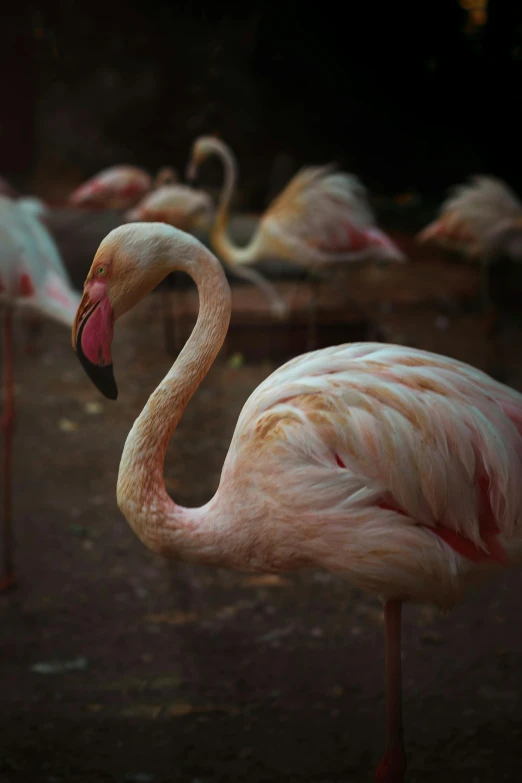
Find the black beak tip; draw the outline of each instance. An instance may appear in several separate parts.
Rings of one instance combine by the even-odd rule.
[[[86,358],[82,351],[77,349],[76,353],[87,375],[93,383],[104,396],[112,400],[116,400],[118,396],[118,390],[114,376],[113,364],[102,366],[94,364]]]
[[[116,400],[118,396],[118,389],[114,377],[113,366],[112,364],[101,367],[89,363],[89,367],[84,366],[88,375],[94,384],[103,395],[109,399]]]

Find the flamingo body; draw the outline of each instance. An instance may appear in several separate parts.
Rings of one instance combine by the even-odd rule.
[[[91,178],[72,193],[68,199],[73,206],[112,210],[121,210],[128,209],[134,205],[150,191],[153,186],[157,186],[167,181],[175,181],[177,177],[176,171],[168,167],[161,168],[154,182],[148,172],[139,167],[128,165],[116,165],[103,170]]]
[[[13,546],[11,524],[11,451],[15,417],[15,403],[13,369],[13,336],[12,313],[15,308],[47,317],[70,327],[80,300],[79,294],[73,289],[55,243],[42,222],[47,207],[38,199],[25,198],[14,201],[5,197],[0,197],[0,303],[4,308],[4,406],[2,418],[2,502],[3,578],[0,577],[0,591],[14,585]]]
[[[300,356],[273,373],[258,387],[242,409],[226,460],[218,492],[205,511],[224,534],[219,561],[239,570],[282,571],[303,566],[323,567],[344,575],[355,585],[384,599],[426,601],[447,609],[462,596],[468,583],[484,565],[483,571],[518,559],[522,553],[522,396],[463,363],[407,347],[365,343],[332,347]]]
[[[67,271],[60,256],[57,246],[41,220],[45,216],[46,208],[41,201],[31,198],[14,201],[0,196],[0,301],[11,306],[19,306],[48,317],[67,326],[71,326],[81,297],[73,288]]]
[[[431,241],[472,261],[481,264],[482,283],[481,288],[482,311],[486,317],[486,334],[492,341],[492,356],[490,360],[492,371],[501,378],[505,378],[501,333],[509,308],[518,318],[522,253],[522,203],[511,189],[502,181],[492,177],[474,176],[469,183],[454,188],[453,192],[443,204],[438,218],[419,233],[418,240],[422,242]],[[514,306],[508,303],[510,298]]]
[[[111,346],[114,322],[170,272],[180,270],[190,274],[198,287],[200,310],[195,329],[172,368],[152,395],[129,433],[121,459],[117,490],[118,503],[133,530],[149,548],[167,557],[245,571],[278,572],[317,566],[336,573],[385,601],[386,683],[387,716],[386,752],[376,772],[378,783],[403,783],[406,764],[402,735],[400,629],[401,602],[426,601],[446,610],[462,599],[468,589],[507,566],[522,563],[522,395],[466,364],[440,355],[403,346],[363,343],[336,346],[298,356],[270,375],[251,395],[240,414],[215,496],[200,508],[179,507],[167,494],[162,474],[166,448],[187,404],[221,348],[230,320],[230,290],[219,262],[198,240],[163,224],[126,225],[111,232],[101,244],[87,278],[73,329],[73,344],[86,371],[101,391],[113,399],[118,395],[112,368]]]
[[[138,205],[127,213],[126,217],[128,221],[163,222],[186,231],[196,230],[209,225],[213,210],[212,201],[209,195],[203,191],[183,184],[175,184],[163,186],[147,194]]]
[[[405,258],[392,240],[377,227],[366,197],[366,190],[355,175],[335,171],[332,166],[318,167],[306,167],[296,174],[280,195],[276,198],[262,218],[255,241],[258,245],[258,253],[270,256],[276,253],[290,261],[308,266],[355,261],[366,259],[401,261]]]
[[[444,247],[461,253],[471,258],[479,258],[484,255],[496,257],[504,253],[509,256],[522,260],[522,203],[508,186],[499,179],[485,176],[476,176],[468,183],[454,188],[452,193],[441,207],[439,218],[425,228],[418,236],[419,241],[434,241]]]

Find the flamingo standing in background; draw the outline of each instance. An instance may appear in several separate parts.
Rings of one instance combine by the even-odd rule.
[[[208,232],[212,223],[214,211],[212,199],[205,191],[180,183],[162,186],[145,195],[143,199],[132,209],[127,212],[125,217],[128,222],[162,222],[191,233]],[[171,308],[169,280],[175,292],[174,284],[170,277],[161,288],[163,300],[164,326],[165,340],[168,353],[174,355],[178,353],[181,347],[180,322],[181,308],[175,303]]]
[[[3,575],[0,579],[0,592],[14,584],[13,551],[11,520],[11,454],[15,417],[15,404],[13,370],[13,310],[16,306],[24,312],[37,313],[71,327],[81,297],[73,288],[56,246],[41,220],[45,207],[39,200],[31,198],[15,200],[0,196],[0,303],[4,309],[4,408],[1,422],[3,438],[2,471],[2,501]]]
[[[74,206],[92,209],[124,211],[136,206],[139,201],[143,211],[143,200],[149,195],[155,195],[159,190],[161,202],[162,197],[161,192],[167,183],[176,183],[178,179],[177,171],[170,167],[164,167],[160,169],[154,181],[145,169],[128,165],[117,165],[103,170],[92,177],[72,193],[69,198],[69,203]],[[173,324],[172,320],[169,295],[167,282],[162,290],[162,305],[165,342],[167,353],[172,354],[176,352],[177,340],[177,321]],[[174,330],[175,336],[174,343],[172,343],[172,334]]]
[[[203,135],[194,142],[187,176],[191,181],[196,177],[199,166],[211,155],[217,155],[224,166],[225,180],[211,239],[215,252],[240,275],[249,279],[254,270],[245,268],[258,261],[269,258],[283,259],[311,271],[351,262],[371,260],[404,261],[405,257],[393,242],[376,226],[373,215],[366,198],[366,189],[355,175],[336,171],[332,165],[304,168],[296,174],[264,213],[257,229],[248,245],[244,247],[234,245],[227,232],[231,199],[236,187],[238,167],[231,149],[218,138]],[[255,284],[261,284],[274,306],[284,313],[287,309],[271,285],[256,272]],[[314,322],[309,341],[315,341],[315,292],[313,302]]]
[[[36,333],[39,332],[40,324],[39,318],[33,314],[26,313],[24,319],[28,336],[28,341],[26,345],[26,353],[32,353],[33,343],[33,339]],[[6,179],[0,177],[0,196],[5,196],[14,199],[20,198],[20,194],[16,191]]]
[[[146,170],[135,166],[125,165],[118,165],[103,170],[91,178],[72,193],[69,198],[69,202],[72,206],[111,210],[126,210],[133,206],[147,193],[153,188],[159,187],[167,183],[177,181],[177,172],[169,167],[163,167],[158,173],[154,182]]]
[[[522,203],[508,186],[499,179],[485,176],[474,176],[470,183],[454,187],[451,194],[441,207],[439,217],[417,235],[420,242],[432,241],[447,249],[458,252],[473,260],[482,262],[484,267],[483,282],[483,300],[485,307],[489,306],[489,296],[487,273],[490,262],[503,255],[507,256],[515,260],[522,261]]]
[[[16,198],[18,194],[7,180],[0,176],[0,196],[6,196],[10,198]]]
[[[149,222],[163,222],[188,232],[207,231],[210,227],[213,214],[213,204],[211,198],[205,191],[180,183],[161,186],[145,195],[143,199],[133,208],[127,212],[125,217],[128,222],[144,221]]]
[[[508,186],[501,180],[487,176],[474,176],[468,184],[457,186],[442,205],[439,217],[418,234],[418,241],[423,242],[431,241],[446,249],[460,253],[471,260],[482,264],[482,311],[488,316],[487,335],[494,338],[500,334],[506,303],[505,298],[506,290],[514,286],[519,289],[513,276],[518,271],[513,264],[522,263],[522,203]],[[499,364],[502,351],[498,341],[494,340],[495,363]],[[505,371],[499,366],[497,371],[502,377]],[[514,308],[519,311],[519,297]]]
[[[118,504],[135,533],[153,551],[178,560],[254,572],[277,572],[315,566],[333,571],[385,601],[386,691],[386,750],[375,777],[381,783],[402,783],[405,772],[401,701],[401,606],[403,601],[423,601],[447,609],[463,598],[467,589],[511,564],[522,563],[522,395],[466,364],[425,351],[400,346],[364,343],[335,346],[296,357],[271,374],[253,393],[242,409],[214,498],[200,508],[178,507],[167,494],[163,477],[165,451],[186,406],[210,368],[224,340],[230,320],[231,294],[222,268],[213,254],[194,238],[163,224],[133,224],[114,229],[101,243],[87,277],[72,332],[73,346],[87,374],[107,398],[117,399],[111,352],[114,323],[175,269],[187,273],[197,284],[200,306],[197,323],[185,347],[136,420],[124,445],[117,485]]]

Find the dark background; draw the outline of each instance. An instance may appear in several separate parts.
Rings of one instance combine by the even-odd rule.
[[[386,195],[415,189],[428,198],[440,198],[448,186],[478,171],[502,176],[516,189],[522,189],[521,148],[522,3],[489,3],[486,25],[474,25],[468,12],[455,0],[426,3],[404,0],[400,3],[204,2],[98,2],[86,3],[49,2],[17,5],[4,17],[0,37],[0,173],[22,188],[50,178],[75,183],[110,163],[136,162],[154,170],[168,162],[183,170],[193,138],[202,133],[218,133],[236,150],[243,180],[249,187],[247,200],[253,209],[264,205],[274,159],[282,152],[291,170],[304,163],[335,161],[359,174],[374,193]]]

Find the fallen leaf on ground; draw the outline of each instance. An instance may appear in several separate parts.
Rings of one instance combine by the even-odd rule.
[[[195,613],[186,613],[178,611],[172,611],[170,612],[159,613],[146,615],[144,619],[147,622],[158,624],[159,623],[175,625],[181,625],[191,623],[197,621],[198,617]]]
[[[240,353],[235,353],[228,359],[228,367],[235,369],[241,368],[244,364],[244,356]]]
[[[61,431],[68,432],[73,432],[78,430],[78,424],[72,420],[65,418],[61,418],[58,423],[58,426]]]
[[[278,586],[288,586],[290,582],[275,574],[267,574],[263,575],[260,575],[247,578],[243,583],[249,586],[261,587]]]
[[[87,402],[84,406],[84,410],[87,414],[92,415],[97,415],[103,411],[103,406],[98,402],[95,401],[91,402]]]

